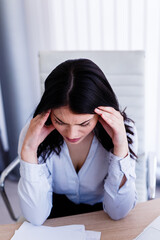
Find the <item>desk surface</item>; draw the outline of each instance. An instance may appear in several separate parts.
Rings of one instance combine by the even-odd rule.
[[[103,211],[101,211],[85,214],[60,218],[52,219],[47,220],[44,225],[51,226],[57,226],[75,224],[84,224],[86,229],[89,230],[99,231],[102,233],[101,240],[131,240],[141,233],[144,228],[157,217],[160,215],[160,199],[157,199],[146,202],[137,204],[135,208],[129,213],[127,217],[118,221],[114,221],[109,218]],[[10,240],[13,235],[15,230],[18,229],[21,224],[19,223],[15,223],[17,224],[0,225],[0,240]]]

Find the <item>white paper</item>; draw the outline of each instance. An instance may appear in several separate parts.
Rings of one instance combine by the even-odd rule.
[[[100,240],[101,236],[101,232],[90,231],[86,231],[86,240]]]
[[[160,240],[160,231],[154,228],[150,227],[146,229],[135,239],[138,240],[153,240],[151,239],[156,240]]]
[[[153,239],[154,240],[160,240],[160,216],[158,217],[146,227],[142,233],[135,238],[135,240],[149,240]]]
[[[89,231],[85,231],[85,226],[83,225],[72,225],[57,227],[37,226],[35,226],[27,222],[24,222],[18,230],[16,230],[14,235],[11,240],[45,240],[43,239],[52,240],[56,239],[61,240],[87,240],[100,240],[100,237],[101,233],[99,232]]]

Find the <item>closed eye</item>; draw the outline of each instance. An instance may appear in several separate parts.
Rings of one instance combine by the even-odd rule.
[[[60,122],[55,119],[55,123],[57,123],[59,125],[64,125],[64,123]]]
[[[79,125],[83,127],[84,127],[88,125],[89,125],[90,122],[86,122],[88,123],[83,123]]]

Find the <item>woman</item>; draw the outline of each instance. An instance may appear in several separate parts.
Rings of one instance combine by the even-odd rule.
[[[96,64],[87,59],[78,59],[76,60],[69,60],[61,64],[54,69],[47,78],[45,84],[45,91],[30,123],[25,126],[21,133],[19,143],[19,154],[21,158],[20,172],[21,176],[19,183],[18,189],[22,211],[25,218],[32,223],[36,225],[42,224],[48,217],[52,211],[51,217],[58,216],[57,212],[67,215],[65,211],[73,214],[102,209],[102,202],[104,211],[113,219],[117,220],[126,216],[129,211],[135,206],[136,201],[135,178],[135,163],[137,148],[137,137],[135,128],[133,122],[127,118],[125,111],[121,112],[119,106],[117,99],[104,74]]]

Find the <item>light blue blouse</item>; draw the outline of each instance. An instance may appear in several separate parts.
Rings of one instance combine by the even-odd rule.
[[[94,204],[99,202],[103,202],[104,211],[113,219],[117,220],[126,216],[129,211],[134,207],[136,202],[135,175],[135,160],[131,159],[129,155],[122,159],[114,155],[105,149],[103,147],[97,139],[95,135],[94,137],[87,158],[78,173],[76,172],[69,154],[69,151],[66,143],[64,141],[60,155],[58,157],[54,152],[47,160],[45,164],[41,158],[38,159],[39,164],[31,164],[21,160],[20,165],[20,178],[18,186],[18,190],[21,208],[25,218],[33,224],[38,225],[42,224],[46,220],[50,213],[52,206],[52,192],[64,194],[72,201],[77,204],[80,203]],[[18,153],[20,153],[21,148],[28,126],[28,124],[22,131],[20,136]],[[134,132],[132,149],[137,153],[137,136],[135,126],[134,128]],[[126,182],[120,189],[118,188],[125,173],[127,180]]]

